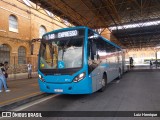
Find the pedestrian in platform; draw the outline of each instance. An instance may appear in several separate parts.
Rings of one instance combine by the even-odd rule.
[[[27,67],[28,67],[28,78],[32,78],[32,66],[29,60]]]
[[[132,69],[134,67],[133,62],[134,61],[132,57],[130,57],[130,69]]]
[[[153,64],[151,60],[150,59],[150,67],[151,69]]]
[[[10,92],[10,91],[7,86],[5,76],[4,77],[5,72],[3,68],[4,66],[1,62],[0,64],[0,92],[2,92],[2,87],[4,87],[5,91],[6,92]]]
[[[8,62],[6,60],[4,63],[4,68],[3,66],[5,73],[5,75],[4,75],[6,79],[7,82],[8,75],[8,71],[7,73],[8,67],[9,69]],[[8,88],[8,83],[7,86]]]

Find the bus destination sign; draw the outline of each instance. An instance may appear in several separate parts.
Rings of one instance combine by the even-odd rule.
[[[45,40],[49,40],[57,38],[61,38],[70,37],[78,36],[78,31],[76,30],[70,30],[72,31],[67,31],[56,33],[46,35],[43,37]]]

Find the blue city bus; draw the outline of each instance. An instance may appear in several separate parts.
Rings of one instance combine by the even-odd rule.
[[[38,72],[39,76],[38,81],[40,88],[42,92],[50,93],[67,94],[89,94],[98,91],[104,91],[107,84],[116,78],[120,78],[123,72],[123,62],[122,54],[123,54],[122,50],[119,46],[108,40],[104,38],[93,30],[89,28],[84,26],[74,27],[61,29],[52,31],[47,33],[43,35],[41,42],[38,59]]]

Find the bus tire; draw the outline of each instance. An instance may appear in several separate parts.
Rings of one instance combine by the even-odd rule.
[[[105,74],[103,74],[102,83],[102,87],[99,91],[99,92],[103,92],[106,88],[107,84],[107,75]]]

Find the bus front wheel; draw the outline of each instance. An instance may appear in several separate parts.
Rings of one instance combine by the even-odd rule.
[[[106,89],[107,83],[107,76],[108,75],[104,74],[102,80],[102,88],[98,91],[102,92]]]

